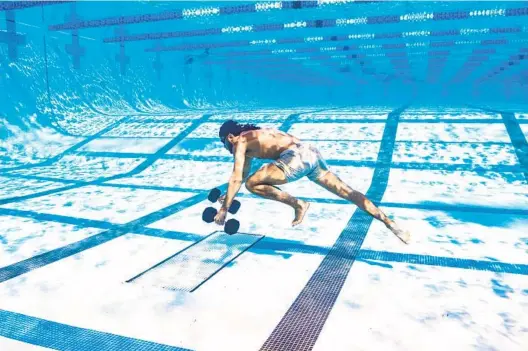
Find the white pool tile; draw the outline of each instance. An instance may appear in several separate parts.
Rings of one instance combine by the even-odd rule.
[[[122,158],[102,157],[80,156],[65,156],[58,161],[48,166],[38,167],[14,171],[11,174],[31,175],[45,177],[54,178],[60,181],[60,179],[86,181],[91,181],[100,178],[123,174],[131,171],[146,159],[139,158]]]
[[[68,216],[117,223],[126,223],[169,206],[193,195],[193,193],[184,193],[139,189],[102,187],[96,186],[86,186],[18,202],[3,205],[1,207]]]

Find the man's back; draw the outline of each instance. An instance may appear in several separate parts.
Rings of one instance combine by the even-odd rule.
[[[247,142],[247,148],[246,155],[247,157],[263,159],[278,159],[281,153],[292,145],[300,143],[300,140],[293,136],[281,131],[274,129],[259,129],[257,130],[253,130],[241,133],[241,138]]]

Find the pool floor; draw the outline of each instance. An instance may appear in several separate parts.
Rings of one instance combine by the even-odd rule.
[[[501,111],[479,107],[430,109],[404,104],[400,106],[241,111],[178,111],[161,115],[128,115],[97,119],[87,128],[67,124],[60,126],[76,140],[48,159],[25,165],[0,165],[0,350],[289,350],[500,350],[528,350],[528,112],[524,111]],[[217,138],[219,125],[228,117],[286,131],[317,147],[338,176],[356,190],[362,192],[411,233],[411,244],[405,245],[381,224],[350,204],[304,178],[280,188],[312,204],[302,224],[292,228],[293,210],[285,205],[257,197],[242,187],[237,197],[242,204],[238,213],[227,216],[241,221],[238,234],[227,235],[220,226],[202,221],[202,210],[211,205],[206,196],[213,187],[225,190],[234,162]]]

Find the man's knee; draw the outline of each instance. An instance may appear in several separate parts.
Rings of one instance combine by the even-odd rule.
[[[257,178],[253,175],[249,177],[248,177],[245,183],[246,189],[251,192],[253,192],[255,187],[259,184],[258,183]]]

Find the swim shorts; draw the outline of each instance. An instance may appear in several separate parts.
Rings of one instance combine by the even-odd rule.
[[[282,152],[279,157],[274,163],[278,167],[285,172],[288,182],[292,182],[306,176],[311,180],[315,181],[329,172],[328,166],[318,150],[314,146],[307,144],[294,144],[294,145]]]

